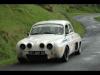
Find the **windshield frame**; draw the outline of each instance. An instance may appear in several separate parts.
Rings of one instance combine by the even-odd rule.
[[[52,23],[46,23],[42,24],[39,24],[33,25],[29,33],[29,35],[33,35],[31,33],[33,28],[35,28],[36,26],[36,28],[40,26],[40,27],[42,26],[46,27],[44,26],[49,26],[54,27],[52,26],[58,25],[63,27],[63,33],[61,34],[55,34],[58,35],[63,35],[64,33],[64,26],[62,24]],[[36,35],[38,34],[33,34]],[[50,24],[51,24],[51,25],[50,26]],[[40,34],[39,33],[39,35],[40,35]]]

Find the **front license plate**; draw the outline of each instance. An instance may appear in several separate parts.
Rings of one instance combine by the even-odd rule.
[[[45,55],[45,52],[43,51],[29,51],[29,54],[32,55]]]

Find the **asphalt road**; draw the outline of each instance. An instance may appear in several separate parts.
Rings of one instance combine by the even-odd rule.
[[[18,71],[16,70],[20,71],[18,70],[23,71],[46,71],[50,70],[51,71],[60,71],[58,70],[63,71],[100,71],[100,22],[95,21],[94,18],[95,17],[100,16],[100,14],[90,14],[88,15],[83,15],[74,17],[75,20],[76,18],[76,20],[81,22],[86,28],[87,32],[84,38],[83,37],[82,46],[82,54],[77,56],[72,55],[67,63],[65,62],[66,63],[54,62],[45,62],[26,64],[17,64],[9,65],[5,67],[0,68],[1,71],[6,71],[4,70],[11,71]]]

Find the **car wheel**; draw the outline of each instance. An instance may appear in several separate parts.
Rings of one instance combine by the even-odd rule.
[[[75,51],[75,55],[80,55],[81,53],[81,41],[80,43],[77,51]]]
[[[67,62],[69,60],[69,56],[68,53],[69,49],[70,48],[66,47],[65,51],[62,58],[61,57],[62,62]]]
[[[21,64],[23,64],[27,62],[25,58],[18,57],[18,62]]]

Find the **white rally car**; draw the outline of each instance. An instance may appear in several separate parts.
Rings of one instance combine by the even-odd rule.
[[[44,58],[48,59],[57,58],[58,58],[64,62],[68,61],[69,55],[71,55],[73,53],[77,54],[77,55],[81,53],[81,36],[80,38],[79,34],[75,33],[73,28],[70,22],[65,20],[50,20],[48,21],[42,21],[34,24],[31,29],[29,33],[28,37],[25,38],[19,41],[16,46],[17,47],[17,51],[18,59],[20,63],[23,62],[27,61],[28,60]]]

